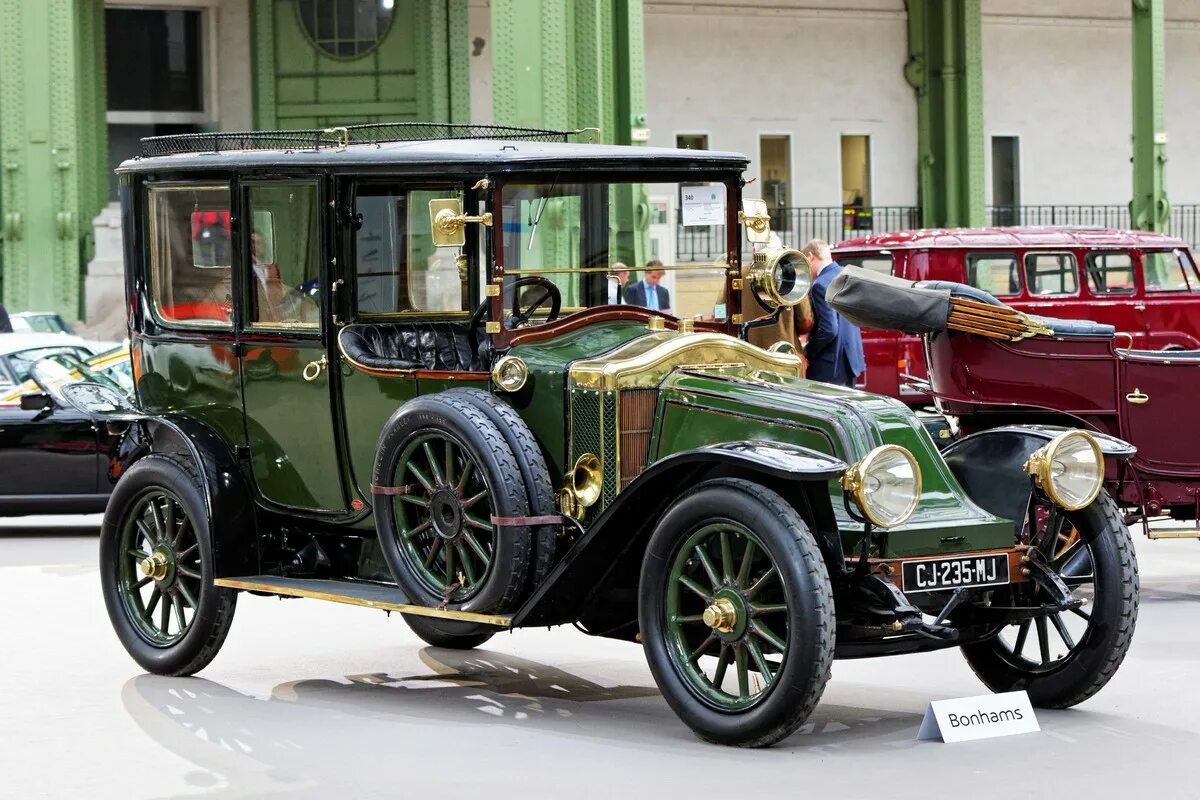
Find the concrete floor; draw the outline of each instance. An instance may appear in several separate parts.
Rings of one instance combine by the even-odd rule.
[[[836,664],[823,701],[803,731],[771,750],[743,751],[702,744],[678,722],[657,692],[638,647],[586,637],[569,628],[502,634],[477,651],[461,653],[424,648],[397,617],[333,604],[243,596],[227,643],[215,662],[196,679],[167,679],[142,674],[113,636],[97,587],[95,517],[0,520],[0,629],[4,634],[0,687],[0,797],[162,798],[167,797],[545,797],[674,796],[681,790],[709,796],[861,797],[1092,798],[1122,797],[1189,798],[1200,796],[1195,760],[1200,748],[1200,541],[1137,541],[1144,590],[1137,633],[1125,665],[1106,689],[1075,711],[1039,712],[1041,733],[953,745],[914,741],[928,701],[983,693],[957,651]]]

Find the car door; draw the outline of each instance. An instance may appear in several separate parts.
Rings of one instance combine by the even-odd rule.
[[[1200,348],[1200,275],[1188,252],[1181,248],[1158,250],[1141,250],[1136,253],[1145,291],[1144,314],[1147,333],[1146,348],[1151,349],[1177,349],[1192,350]]]
[[[53,406],[38,410],[25,410],[17,406],[0,407],[0,507],[16,502],[29,502],[34,496],[45,498],[46,508],[33,510],[54,511],[53,497],[95,495],[98,491],[99,458],[96,428],[88,417],[73,409]]]
[[[1132,340],[1131,346],[1137,348],[1148,347],[1146,318],[1145,313],[1146,307],[1140,283],[1137,279],[1132,252],[1124,250],[1095,250],[1087,252],[1084,256],[1085,283],[1087,295],[1086,305],[1080,308],[1078,317],[1112,325],[1120,333],[1128,334]]]
[[[1139,449],[1134,461],[1149,471],[1181,476],[1200,476],[1200,462],[1196,457],[1196,442],[1200,440],[1200,417],[1195,412],[1195,399],[1200,390],[1200,359],[1190,353],[1168,358],[1166,354],[1121,351],[1121,394],[1119,399],[1124,428],[1123,435]]]
[[[241,302],[239,344],[246,437],[254,479],[261,497],[273,504],[295,510],[342,513],[347,508],[334,423],[333,389],[327,355],[326,284],[324,262],[326,216],[321,182],[311,179],[287,180],[244,180],[240,183],[242,255],[238,272]]]

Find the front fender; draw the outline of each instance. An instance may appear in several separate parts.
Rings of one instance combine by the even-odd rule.
[[[1024,523],[1033,486],[1031,478],[1023,469],[1030,455],[1058,435],[1072,429],[1063,426],[1037,425],[1018,426],[1014,425],[989,429],[955,441],[943,450],[943,459],[972,501],[994,515],[1014,521],[1015,533],[1019,534]],[[1097,439],[1104,456],[1123,460],[1132,457],[1137,449],[1120,439],[1092,431],[1085,431]]]
[[[675,453],[652,464],[615,497],[515,615],[513,625],[549,625],[575,621],[598,594],[618,586],[622,597],[631,588],[636,598],[637,573],[654,523],[685,490],[710,477],[742,476],[775,488],[796,487],[788,499],[800,508],[823,549],[836,548],[827,558],[841,559],[841,548],[828,496],[827,481],[841,475],[848,466],[838,458],[801,446],[772,442],[727,442]],[[631,610],[636,614],[636,599]]]
[[[252,494],[233,453],[218,434],[205,424],[191,417],[173,415],[142,418],[129,423],[113,455],[110,473],[117,477],[143,457],[152,453],[168,455],[192,465],[200,474],[212,540],[215,577],[228,577],[258,573],[259,558],[256,519]]]

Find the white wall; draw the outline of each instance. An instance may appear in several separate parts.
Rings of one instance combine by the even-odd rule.
[[[1023,204],[1127,204],[1131,196],[1132,70],[1132,26],[1128,0],[986,0],[983,19],[984,111],[987,200],[992,203],[990,136],[1019,135],[1021,151],[1021,199]],[[1168,188],[1175,202],[1200,202],[1200,32],[1200,1],[1176,0],[1167,5],[1166,41],[1167,73]]]
[[[840,135],[844,133],[871,135],[873,200],[876,205],[915,205],[917,136],[915,97],[902,74],[907,55],[906,19],[902,0],[806,0],[802,3],[765,0],[754,2],[678,2],[647,0],[645,7],[645,42],[647,109],[652,145],[674,146],[676,133],[708,133],[710,149],[740,151],[752,159],[748,175],[758,176],[758,135],[789,134],[792,138],[792,205],[836,206],[841,204]],[[756,196],[760,182],[747,186],[747,196]]]

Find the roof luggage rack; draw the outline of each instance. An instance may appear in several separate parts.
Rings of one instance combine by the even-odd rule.
[[[141,138],[141,153],[143,157],[253,150],[304,150],[343,149],[351,144],[382,144],[386,143],[462,139],[488,139],[557,142],[569,142],[570,137],[590,132],[598,134],[598,129],[556,130],[493,125],[411,122],[393,122],[365,124],[319,129],[278,130],[270,131],[194,133]]]

